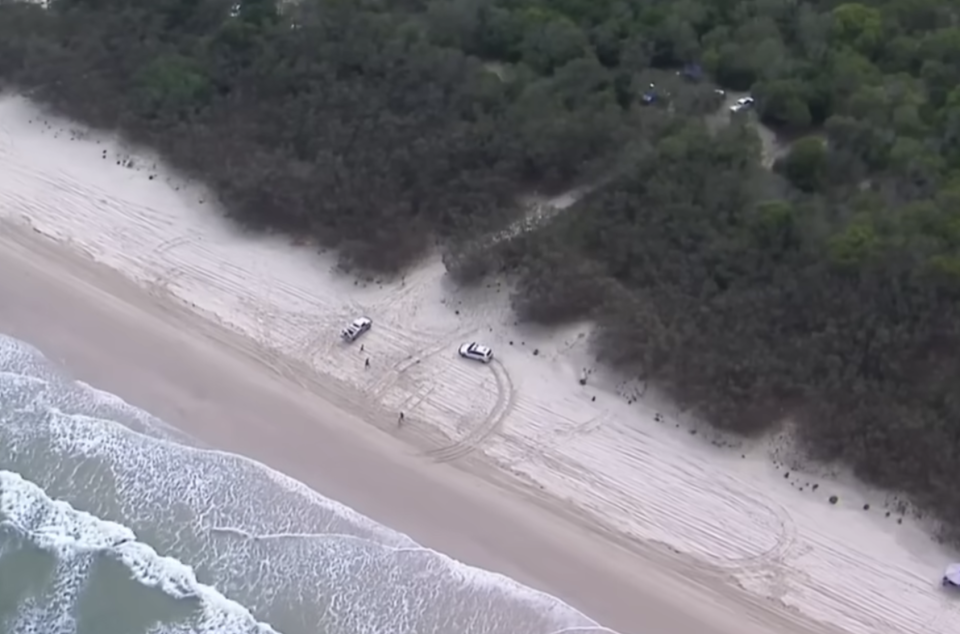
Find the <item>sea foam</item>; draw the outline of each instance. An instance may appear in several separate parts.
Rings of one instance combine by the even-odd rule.
[[[13,528],[41,548],[55,553],[61,561],[72,561],[78,553],[94,551],[108,554],[125,564],[134,580],[144,585],[158,588],[173,598],[199,598],[205,615],[198,632],[278,634],[270,626],[259,622],[242,606],[226,598],[215,589],[199,582],[191,568],[173,558],[160,556],[152,547],[139,541],[131,529],[115,522],[100,519],[88,513],[75,509],[67,503],[49,498],[39,486],[10,471],[0,471],[0,523]]]
[[[3,512],[7,522],[55,552],[103,551],[125,565],[137,580],[175,597],[196,597],[204,603],[202,632],[269,632],[271,626],[288,634],[323,631],[333,634],[387,634],[455,631],[459,634],[550,634],[560,631],[609,632],[564,602],[503,576],[458,563],[260,463],[232,454],[189,446],[171,440],[164,423],[115,396],[68,379],[35,349],[14,339],[0,336],[0,459]],[[56,468],[36,471],[39,462]],[[147,434],[130,429],[148,427]],[[89,482],[85,492],[77,483]]]

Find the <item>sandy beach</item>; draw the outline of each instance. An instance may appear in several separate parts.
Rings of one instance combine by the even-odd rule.
[[[955,629],[960,607],[935,588],[943,565],[955,555],[936,546],[917,523],[893,513],[885,495],[784,467],[771,443],[730,448],[651,394],[596,367],[588,352],[589,324],[549,332],[517,326],[508,308],[508,289],[494,282],[470,293],[451,288],[435,258],[395,281],[361,281],[333,272],[333,257],[283,240],[243,235],[222,219],[208,192],[166,172],[156,159],[49,116],[19,98],[5,98],[0,110],[0,331],[31,342],[89,383],[102,387],[198,436],[213,447],[251,456],[453,558],[502,573],[561,598],[619,632],[892,632],[944,634]],[[337,341],[338,328],[360,313],[374,318],[362,352]],[[494,346],[498,360],[485,368],[456,358],[457,344],[474,340]],[[57,316],[71,315],[69,330]]]
[[[399,443],[321,398],[270,372],[251,344],[173,305],[146,295],[107,270],[82,260],[58,246],[4,222],[0,246],[0,292],[5,300],[0,316],[0,330],[35,343],[84,379],[144,406],[217,447],[263,461],[375,519],[410,534],[414,539],[468,563],[492,569],[566,599],[621,632],[804,632],[821,630],[791,629],[793,619],[725,590],[722,580],[698,573],[695,562],[651,551],[642,556],[621,549],[576,522],[550,513],[548,499],[532,500],[521,490],[470,477],[446,465],[425,465]],[[61,314],[71,315],[71,329],[62,329]]]

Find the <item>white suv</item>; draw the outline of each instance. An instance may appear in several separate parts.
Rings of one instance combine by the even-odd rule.
[[[366,332],[372,327],[372,320],[366,317],[360,317],[355,319],[352,323],[341,331],[341,337],[348,342],[353,342]]]
[[[744,110],[748,109],[752,107],[754,103],[754,99],[749,96],[737,99],[737,100],[734,104],[730,106],[730,111],[734,113],[740,112]]]
[[[458,352],[461,357],[482,362],[483,363],[489,363],[493,358],[492,349],[474,342],[472,343],[465,343],[459,347]]]

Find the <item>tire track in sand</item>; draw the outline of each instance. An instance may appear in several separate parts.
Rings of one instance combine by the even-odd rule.
[[[941,610],[926,624],[926,630],[931,633],[945,632],[955,628],[951,628],[950,625],[960,624],[960,606],[957,606],[953,597],[946,597],[946,601],[940,603]]]
[[[277,316],[271,309],[269,301],[255,301],[238,294],[240,304],[246,306],[256,325],[253,332],[237,325],[226,324],[214,315],[205,312],[206,317],[235,332],[244,332],[244,336],[248,337],[248,344],[254,353],[256,360],[276,375],[285,379],[305,390],[311,389],[302,376],[302,372],[287,357],[274,339],[273,332]],[[170,268],[166,275],[161,274],[144,288],[148,293],[157,298],[197,310],[197,306],[179,297],[170,288],[171,283],[184,276],[183,270]],[[173,238],[160,243],[151,253],[161,257],[182,247],[197,242],[190,238]],[[263,273],[259,272],[257,277],[264,278]]]
[[[405,401],[400,406],[400,411],[404,412],[408,415],[415,413],[432,395],[437,390],[437,384],[435,383],[424,388],[411,393]]]
[[[397,362],[386,372],[380,377],[368,391],[374,398],[382,399],[388,390],[395,386],[402,375],[415,366],[439,354],[456,343],[471,330],[463,328],[455,331],[438,339],[437,343],[422,350],[409,355]]]
[[[709,511],[713,507],[700,489],[680,495],[678,500],[662,499],[659,505],[644,504],[636,512],[629,510],[638,506],[637,489],[626,479],[601,478],[592,483],[601,495],[609,496],[607,502],[625,516],[624,522],[649,520],[650,530],[661,535],[653,538],[677,545],[688,540],[681,535],[700,533],[697,543],[715,541],[713,546],[691,548],[690,554],[712,567],[734,576],[763,581],[765,586],[774,586],[777,594],[785,587],[788,561],[805,554],[792,513],[787,508],[741,477],[730,475],[714,484],[737,493],[729,498],[736,505],[736,522],[713,527],[707,531],[691,528],[696,525],[711,526]],[[627,433],[620,446],[636,449],[625,453],[634,464],[631,473],[647,483],[655,474],[648,470],[659,449],[659,444],[645,441],[642,434],[637,438],[631,426],[622,424],[613,412],[603,411],[579,423],[571,421],[546,427],[542,432],[521,439],[507,435],[520,454],[509,463],[512,469],[537,469],[547,463],[552,471],[563,469],[583,485],[585,475],[573,475],[579,472],[590,473],[595,471],[596,460],[615,460],[616,456],[593,450],[579,441],[593,430],[612,426],[614,432]],[[527,411],[522,404],[518,415],[526,419],[561,420],[559,415],[535,410]],[[697,510],[687,521],[677,523],[675,503]],[[739,531],[741,525],[746,534],[761,531],[764,538],[745,541]],[[584,451],[592,458],[584,462],[578,458]],[[652,535],[642,530],[637,535],[645,539]],[[573,439],[579,440],[573,449],[568,446]]]
[[[171,286],[185,276],[185,271],[181,268],[174,265],[167,265],[167,257],[169,253],[196,242],[194,238],[185,236],[177,236],[163,241],[153,248],[150,254],[156,257],[164,270],[157,273],[153,279],[145,281],[149,291],[159,295],[174,295]]]
[[[495,360],[487,366],[493,373],[497,387],[497,401],[494,407],[478,426],[462,438],[447,446],[424,452],[424,456],[428,457],[438,463],[451,462],[467,456],[477,450],[486,441],[501,430],[505,420],[516,405],[516,395],[512,381],[509,374],[499,361]]]
[[[787,509],[761,495],[757,501],[776,518],[778,525],[778,533],[774,545],[766,550],[755,554],[738,557],[711,557],[707,558],[711,564],[731,574],[740,581],[742,585],[759,586],[766,597],[783,602],[791,590],[791,572],[787,557],[791,555],[802,555],[802,548],[798,549],[798,529]]]
[[[776,519],[778,524],[778,536],[774,545],[766,550],[755,554],[735,557],[714,558],[713,563],[724,568],[739,570],[768,569],[772,566],[784,564],[787,556],[793,551],[798,539],[798,530],[796,524],[787,509],[767,498],[762,498],[758,495],[756,501],[763,504],[763,508],[770,512]]]

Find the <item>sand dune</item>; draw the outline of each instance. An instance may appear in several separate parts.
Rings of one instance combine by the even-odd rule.
[[[589,324],[549,332],[516,326],[508,304],[508,289],[495,283],[468,293],[450,287],[438,258],[431,258],[396,282],[360,282],[333,272],[334,257],[294,247],[286,239],[245,236],[221,218],[209,193],[166,173],[154,159],[40,113],[20,98],[0,100],[0,217],[29,226],[123,273],[158,297],[177,299],[257,342],[265,360],[278,373],[324,395],[416,447],[422,461],[453,464],[465,470],[496,469],[561,501],[574,513],[623,538],[659,543],[697,558],[715,574],[769,602],[856,633],[893,632],[947,634],[960,622],[960,603],[936,588],[943,565],[955,555],[937,548],[912,521],[885,515],[883,495],[775,467],[765,447],[717,448],[690,433],[690,424],[637,387],[594,367],[587,348]],[[494,346],[498,359],[488,367],[463,361],[455,354],[458,343],[475,340]],[[359,313],[371,316],[375,327],[358,345],[342,345],[335,333]],[[324,378],[319,384],[302,373],[304,363]],[[577,382],[585,368],[591,373],[586,387]],[[833,493],[841,499],[835,507],[825,501]],[[405,413],[405,426],[396,430],[400,411]]]

